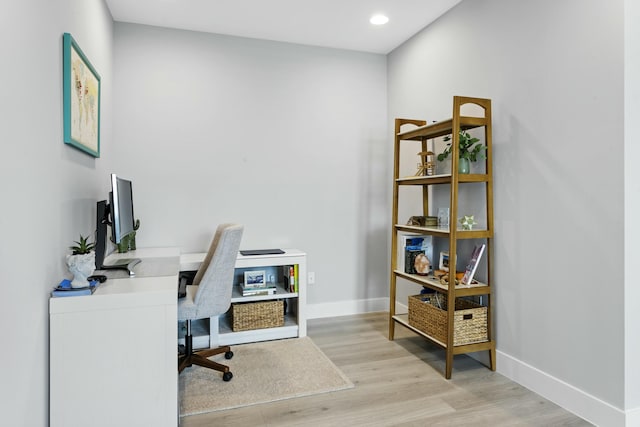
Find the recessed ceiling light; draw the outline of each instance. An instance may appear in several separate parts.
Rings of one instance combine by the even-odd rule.
[[[377,15],[373,15],[370,19],[370,23],[374,25],[382,25],[386,24],[389,20],[390,19],[386,16],[382,14],[375,14]]]

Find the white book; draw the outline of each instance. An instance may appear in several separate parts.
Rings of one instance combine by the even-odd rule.
[[[277,294],[276,293],[276,288],[265,288],[263,289],[258,289],[242,290],[242,295],[245,296],[269,295]]]

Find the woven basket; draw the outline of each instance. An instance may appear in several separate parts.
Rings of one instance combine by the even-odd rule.
[[[231,310],[232,320],[232,328],[234,332],[241,331],[284,326],[284,304],[282,300],[273,300],[271,301],[265,301],[249,303],[238,303],[232,304]]]
[[[447,344],[447,298],[445,294],[436,293],[434,294],[409,296],[409,324],[444,344]],[[454,322],[453,345],[455,346],[488,341],[487,318],[487,308],[469,300],[457,298],[454,316]]]

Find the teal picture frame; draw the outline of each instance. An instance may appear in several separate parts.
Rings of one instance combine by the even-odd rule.
[[[63,33],[63,91],[64,143],[72,146],[96,158],[100,158],[100,124],[101,78],[73,37],[68,33]]]

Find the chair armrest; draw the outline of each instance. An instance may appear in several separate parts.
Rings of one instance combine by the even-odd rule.
[[[178,292],[178,298],[182,298],[186,297],[187,293],[186,287],[187,289],[188,278],[184,276],[181,276],[179,281]]]

